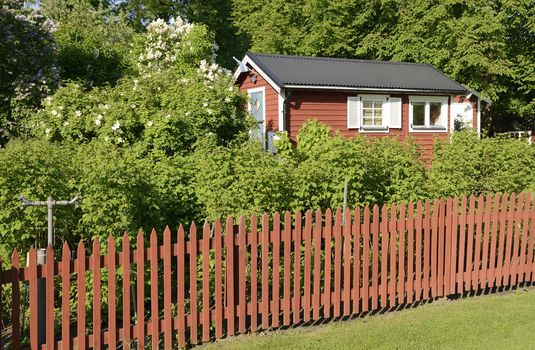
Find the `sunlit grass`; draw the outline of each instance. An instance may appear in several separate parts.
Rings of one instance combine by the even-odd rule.
[[[233,337],[204,346],[203,349],[367,349],[523,349],[535,349],[535,289],[531,288],[505,293],[471,297],[453,301],[439,300],[429,304],[406,310],[379,315],[369,316],[356,320],[332,322],[326,325],[307,327],[300,327],[284,331],[277,331],[243,336]]]

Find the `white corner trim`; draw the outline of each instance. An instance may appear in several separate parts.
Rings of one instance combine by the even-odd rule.
[[[456,111],[454,109],[455,105],[454,100],[454,95],[450,95],[449,100],[449,108],[450,114],[449,112],[450,128],[450,133],[453,133],[455,129],[455,115]]]
[[[278,95],[278,130],[281,131],[285,131],[286,129],[284,114],[285,89],[281,89],[281,90]]]
[[[245,65],[249,64],[255,71],[263,77],[274,90],[278,93],[280,93],[281,88],[262,70],[258,67],[258,65],[248,56],[246,54],[242,61],[243,64]],[[240,73],[239,69],[240,68],[236,69],[233,75],[235,81],[238,77],[239,77]]]
[[[477,131],[479,135],[481,132],[481,101],[480,97],[476,95],[477,99]]]

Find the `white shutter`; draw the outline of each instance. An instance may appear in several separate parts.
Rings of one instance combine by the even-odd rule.
[[[389,100],[390,104],[390,109],[389,107],[390,115],[390,125],[389,123],[390,128],[402,128],[402,99],[400,98],[392,98],[392,96]]]
[[[359,97],[352,96],[347,98],[347,102],[348,124],[348,128],[353,129],[358,129],[360,126],[360,97]]]
[[[382,107],[382,126],[385,127],[389,127],[390,125],[390,119],[391,115],[390,110],[390,104],[389,97],[386,97],[383,102]]]

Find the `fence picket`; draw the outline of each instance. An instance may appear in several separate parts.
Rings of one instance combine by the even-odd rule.
[[[239,292],[238,290],[239,298],[238,327],[240,333],[245,333],[246,327],[247,308],[246,307],[246,256],[247,252],[246,243],[246,221],[244,216],[241,216],[239,223],[239,237],[238,241],[239,245],[238,270],[239,274],[238,278],[239,282]],[[207,257],[206,262],[206,269],[209,274],[209,260]],[[206,288],[209,293],[209,280],[208,278]],[[209,228],[206,236],[209,243]],[[207,313],[209,316],[209,305],[207,308]],[[209,329],[209,325],[207,322],[207,329]],[[203,273],[203,280],[204,278],[204,271]]]
[[[369,279],[370,271],[370,210],[367,205],[364,209],[362,232],[363,236],[363,253],[362,284],[363,288],[362,293],[362,311],[366,313],[369,309],[370,299],[369,300],[370,292],[370,283]]]
[[[294,248],[294,280],[293,284],[294,288],[294,298],[292,306],[293,318],[293,322],[297,324],[301,319],[300,313],[301,307],[301,241],[302,213],[299,211],[295,213]]]
[[[335,250],[334,254],[335,258],[334,259],[335,264],[334,278],[333,313],[334,317],[340,317],[341,291],[341,269],[342,261],[341,257],[342,233],[342,216],[341,209],[337,209],[335,213],[334,236],[334,246]]]
[[[280,215],[277,211],[273,216],[273,249],[272,270],[273,274],[272,279],[272,327],[279,327],[280,299],[280,241],[281,237],[280,232]]]
[[[507,215],[508,199],[508,195],[504,193],[502,197],[501,208],[499,219],[499,225],[500,229],[499,238],[498,259],[497,265],[497,273],[496,277],[497,281],[497,286],[499,287],[503,286],[504,278],[504,259],[505,249],[506,229]]]
[[[329,207],[325,212],[324,244],[325,248],[324,263],[324,284],[323,311],[325,319],[331,316],[331,300],[332,284],[331,277],[332,263],[331,265],[332,257],[331,241],[332,239],[332,212]]]
[[[150,262],[150,287],[151,321],[151,325],[150,329],[152,349],[154,350],[158,350],[159,346],[159,335],[160,331],[159,326],[159,316],[158,293],[158,261],[159,257],[157,235],[155,230],[153,229],[150,235],[150,246],[149,250]]]
[[[314,227],[313,233],[314,245],[314,268],[313,287],[313,320],[318,320],[320,317],[320,304],[321,294],[320,290],[321,268],[321,247],[322,225],[322,213],[320,209],[318,209],[315,214]]]
[[[38,331],[37,327],[38,323],[38,296],[37,261],[37,253],[34,247],[29,250],[28,257],[29,279],[30,296],[29,300],[30,324],[30,345],[31,349],[38,349]],[[85,299],[84,301],[84,309],[85,307]]]
[[[283,304],[282,306],[284,314],[283,323],[284,326],[290,326],[291,306],[291,257],[292,235],[292,220],[290,212],[286,212],[284,218],[284,235],[283,239],[284,245],[284,254],[283,269],[284,273],[283,280]]]
[[[122,317],[123,325],[123,348],[127,350],[131,349],[131,312],[130,305],[131,301],[130,288],[131,288],[130,263],[131,256],[130,255],[130,243],[129,238],[127,233],[125,232],[123,236],[122,243],[122,259],[121,264],[123,267],[123,278],[122,287],[123,301],[122,305],[123,313]]]
[[[444,295],[444,276],[445,268],[444,264],[445,242],[445,229],[446,209],[444,200],[440,198],[439,202],[438,231],[438,254],[437,258],[438,260],[436,278],[436,283],[437,293],[436,295],[440,297]]]
[[[474,235],[475,237],[474,254],[472,273],[472,289],[477,290],[479,285],[479,276],[481,253],[481,242],[482,226],[484,211],[484,198],[481,194],[478,199],[476,218],[475,226],[476,224]]]
[[[449,294],[455,294],[456,289],[457,273],[457,263],[456,259],[458,252],[458,233],[459,217],[458,213],[459,209],[459,200],[456,195],[453,200],[450,221],[451,219],[450,234],[451,238],[450,259],[450,273]]]
[[[186,327],[185,302],[185,287],[186,283],[185,278],[185,269],[186,245],[184,228],[180,224],[177,234],[177,304],[178,328],[177,335],[179,347],[185,347],[186,343]],[[218,323],[219,327],[216,326],[216,333],[219,328],[220,334],[222,337],[221,317],[222,313],[221,309],[222,307],[220,302],[219,316],[220,323]],[[216,237],[220,237],[221,228],[218,220],[216,223]],[[219,287],[218,287],[216,282],[216,289],[221,288],[221,282]],[[221,251],[219,254],[219,262],[221,255]],[[218,297],[222,298],[222,292]],[[219,233],[217,230],[218,225],[219,227]],[[220,240],[219,242],[219,247],[221,247]],[[217,260],[217,252],[216,254],[216,262]]]
[[[431,281],[430,273],[431,265],[430,267],[431,259],[431,243],[432,239],[431,234],[431,220],[430,201],[426,199],[425,206],[425,213],[423,219],[424,236],[423,241],[424,256],[423,277],[422,287],[423,291],[423,298],[428,299],[430,295]]]
[[[422,280],[423,276],[422,274],[423,252],[422,250],[424,245],[423,242],[423,216],[422,212],[423,210],[421,201],[418,201],[416,205],[416,216],[414,220],[416,229],[416,254],[415,263],[416,267],[415,284],[415,301],[419,301],[422,296]]]
[[[518,283],[523,283],[525,280],[526,254],[526,250],[528,246],[528,230],[529,218],[531,202],[531,195],[528,191],[525,196],[525,200],[524,209],[522,213],[522,235],[521,233],[522,241],[520,253],[519,276]]]
[[[92,347],[97,350],[100,350],[102,346],[101,313],[101,281],[100,246],[100,242],[97,237],[93,242],[93,246],[91,271],[93,274],[93,342]]]
[[[474,195],[471,195],[469,200],[470,206],[468,217],[467,239],[466,258],[465,281],[465,286],[464,291],[468,291],[471,289],[472,273],[473,266],[474,238],[474,227],[475,219],[477,211],[476,204],[476,199]]]
[[[71,274],[71,252],[68,244],[64,241],[61,253],[61,323],[61,328],[62,350],[69,350],[71,347],[70,320],[70,311],[69,298]],[[18,317],[13,316],[13,321],[18,320]],[[13,349],[19,348],[13,344]]]
[[[525,276],[527,281],[532,282],[535,278],[535,263],[534,259],[535,227],[535,196],[533,196],[531,206],[530,225],[531,229],[528,235],[528,267],[527,265],[529,275]]]
[[[197,254],[198,244],[196,223],[194,221],[190,227],[189,235],[187,244],[189,247],[189,285],[190,307],[190,342],[195,345],[198,341],[198,326],[199,322],[198,317],[198,290],[197,285],[198,281],[197,262]],[[232,279],[230,283],[227,280],[227,297],[231,300],[229,303],[229,317],[228,324],[229,334],[234,332],[234,303],[233,305],[234,295],[233,288],[234,284]],[[232,227],[229,235],[227,222],[227,238],[230,238],[230,243],[227,247],[227,258],[228,256],[227,266],[229,266],[230,271],[226,270],[228,275],[232,276],[233,270],[231,264],[233,264],[233,240]],[[232,319],[232,328],[230,325]]]
[[[511,254],[513,237],[514,229],[514,219],[516,203],[516,194],[512,193],[509,198],[509,205],[507,215],[507,233],[506,240],[505,255],[503,277],[503,284],[508,285],[510,280],[511,272]]]
[[[251,332],[256,332],[258,327],[258,248],[257,217],[253,214],[250,221],[251,226],[250,235],[251,253],[250,257],[251,281],[251,288],[250,286],[251,294]],[[217,269],[221,270],[221,255],[219,252],[219,258],[217,257],[219,244],[216,244],[216,274],[217,276]],[[217,301],[219,297],[217,287],[216,290],[216,310],[218,309],[217,305]],[[218,333],[216,328],[216,338],[222,337]],[[216,276],[216,285],[217,285],[218,278]],[[217,237],[217,228],[216,230],[216,239]]]
[[[164,289],[163,293],[164,297],[163,303],[164,319],[163,325],[164,337],[164,349],[171,349],[172,345],[172,333],[173,329],[172,322],[172,294],[171,296],[172,288],[172,279],[171,264],[172,254],[171,233],[169,227],[165,227],[163,239],[163,285]]]
[[[86,340],[86,310],[85,305],[86,283],[86,251],[83,242],[80,242],[77,249],[76,270],[77,268],[77,348],[81,350],[85,350],[87,345]],[[32,306],[30,302],[30,311]],[[30,293],[32,292],[30,288]]]
[[[223,336],[223,322],[224,318],[223,295],[223,291],[222,252],[223,249],[222,244],[222,229],[220,220],[216,220],[214,224],[214,240],[215,262],[215,281],[214,285],[215,295],[215,337],[219,339]]]
[[[361,215],[360,208],[357,207],[354,212],[354,217],[352,226],[353,246],[353,291],[352,295],[353,301],[353,314],[358,314],[360,311],[359,305],[360,301],[360,290],[361,286],[360,281],[361,257],[360,249],[361,245]]]
[[[15,249],[12,254],[11,259],[11,268],[16,278],[12,284],[12,296],[11,317],[12,321],[11,328],[11,337],[12,335],[11,344],[13,349],[19,349],[21,341],[20,306],[21,308],[20,297],[20,283],[18,278],[20,271],[20,258],[17,250]],[[67,336],[65,339],[70,339],[69,332],[65,333],[64,319],[63,317],[62,324],[63,333]],[[62,315],[64,316],[69,314],[68,304],[67,307],[63,309]],[[0,300],[0,319],[1,321],[2,302]],[[70,349],[69,345],[71,344],[67,340],[66,350]],[[0,262],[0,275],[4,273],[2,270],[1,261]],[[64,290],[68,290],[68,281],[67,283],[67,289],[63,289],[62,297],[65,293]],[[0,280],[0,298],[1,296],[1,286],[2,282]],[[4,348],[0,340],[0,349]],[[66,287],[64,283],[62,287]],[[67,325],[68,323],[68,317],[67,319]]]
[[[303,321],[306,322],[310,321],[311,317],[310,313],[311,303],[311,262],[312,220],[312,214],[309,209],[305,214],[305,227],[303,232],[304,246],[304,268],[303,281],[304,287],[303,304]]]
[[[371,289],[370,293],[372,306],[370,307],[374,310],[378,308],[379,276],[378,272],[379,268],[379,229],[380,225],[379,208],[377,205],[374,205],[373,210],[373,221],[371,225],[372,245],[372,274]]]
[[[343,292],[343,315],[347,317],[350,313],[351,301],[351,212],[347,207],[344,213],[343,212],[344,217],[343,228]]]
[[[45,290],[46,310],[46,324],[47,328],[46,337],[46,343],[47,349],[56,349],[54,338],[54,323],[55,325],[54,316],[54,252],[51,244],[47,246],[46,253],[46,261],[45,265],[46,271]],[[100,305],[99,303],[93,305]]]
[[[107,240],[108,250],[107,258],[108,260],[108,292],[109,296],[108,301],[108,349],[112,350],[116,349],[116,337],[117,333],[116,318],[116,267],[115,242],[112,236],[110,235]]]
[[[465,258],[466,236],[466,228],[467,206],[467,198],[464,194],[461,199],[461,211],[459,219],[459,252],[458,257],[457,280],[457,293],[462,293],[464,289],[465,274],[464,273],[465,266],[464,256]]]
[[[389,232],[389,227],[388,208],[385,204],[381,210],[381,225],[380,230],[381,242],[381,261],[380,274],[381,278],[380,283],[380,291],[381,307],[387,307],[387,291],[388,263]]]
[[[447,296],[450,292],[451,274],[451,267],[452,245],[452,217],[453,219],[452,211],[453,201],[450,197],[446,202],[445,211],[444,227],[445,253],[443,256],[442,260],[444,264],[444,271],[443,282],[444,280],[443,290],[441,290],[443,296]]]
[[[511,261],[511,285],[515,285],[517,281],[517,277],[519,261],[520,237],[522,210],[523,212],[524,194],[520,193],[517,200],[516,209],[514,213],[514,221],[513,226],[514,232],[512,252]]]
[[[137,310],[137,327],[136,325],[137,332],[136,336],[137,340],[137,344],[140,349],[145,349],[145,278],[145,247],[143,233],[140,229],[136,239],[136,245],[137,249],[136,254],[136,271],[137,275],[136,279],[137,295],[137,302],[136,306]]]
[[[406,207],[404,203],[402,203],[399,210],[399,218],[398,225],[399,239],[398,258],[399,256],[398,267],[398,282],[397,286],[398,304],[401,304],[405,302],[405,290],[406,284],[405,280],[406,276],[405,268],[406,266],[405,262],[406,242]]]
[[[407,303],[411,304],[413,302],[414,284],[414,219],[414,203],[410,201],[408,205],[407,224],[407,285]],[[421,262],[417,260],[417,265]]]
[[[489,255],[489,267],[487,281],[488,281],[487,286],[492,288],[496,282],[496,259],[497,251],[496,253],[497,246],[499,218],[499,212],[500,198],[498,194],[495,194],[492,204],[492,212],[490,221],[491,231],[490,233],[491,239]]]
[[[202,243],[200,247],[202,258],[202,295],[202,339],[204,343],[210,340],[210,230],[211,228],[209,223],[206,220],[203,226],[203,234]],[[244,232],[243,236],[245,236]]]
[[[397,247],[397,207],[394,203],[391,207],[390,224],[389,222],[390,238],[389,236],[390,248],[389,259],[390,265],[389,269],[390,271],[390,275],[388,281],[389,307],[394,307],[396,303],[396,287],[397,275],[396,271],[397,265],[397,257],[396,253]]]
[[[431,220],[431,242],[430,251],[431,257],[430,278],[431,298],[439,296],[438,289],[438,280],[437,276],[438,272],[438,265],[439,261],[438,257],[439,243],[439,218],[441,215],[441,209],[440,200],[435,199],[433,202],[433,206]]]
[[[490,223],[492,202],[492,198],[490,194],[487,194],[485,202],[485,209],[483,221],[483,238],[482,265],[480,277],[480,288],[486,288],[487,284],[488,270],[488,262],[489,246],[490,236],[489,238],[490,230]]]
[[[261,306],[262,320],[262,327],[264,330],[269,328],[269,310],[270,308],[269,297],[269,234],[270,230],[269,225],[269,216],[265,212],[262,219],[262,302]]]

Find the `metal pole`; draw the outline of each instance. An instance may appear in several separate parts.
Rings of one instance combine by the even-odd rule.
[[[48,218],[47,245],[53,245],[53,209],[54,205],[73,205],[78,206],[80,202],[80,198],[78,195],[74,198],[68,201],[55,201],[52,196],[48,196],[47,201],[30,201],[21,195],[19,199],[23,202],[22,206],[23,210],[27,206],[47,206]],[[37,284],[38,304],[37,309],[38,320],[37,324],[38,332],[38,344],[41,345],[45,343],[46,339],[46,293],[45,288],[46,282],[45,278],[39,278]],[[46,249],[37,249],[37,261],[38,265],[44,265],[46,262]]]
[[[48,235],[47,244],[49,245],[53,245],[53,199],[50,195],[47,200],[48,218]]]

